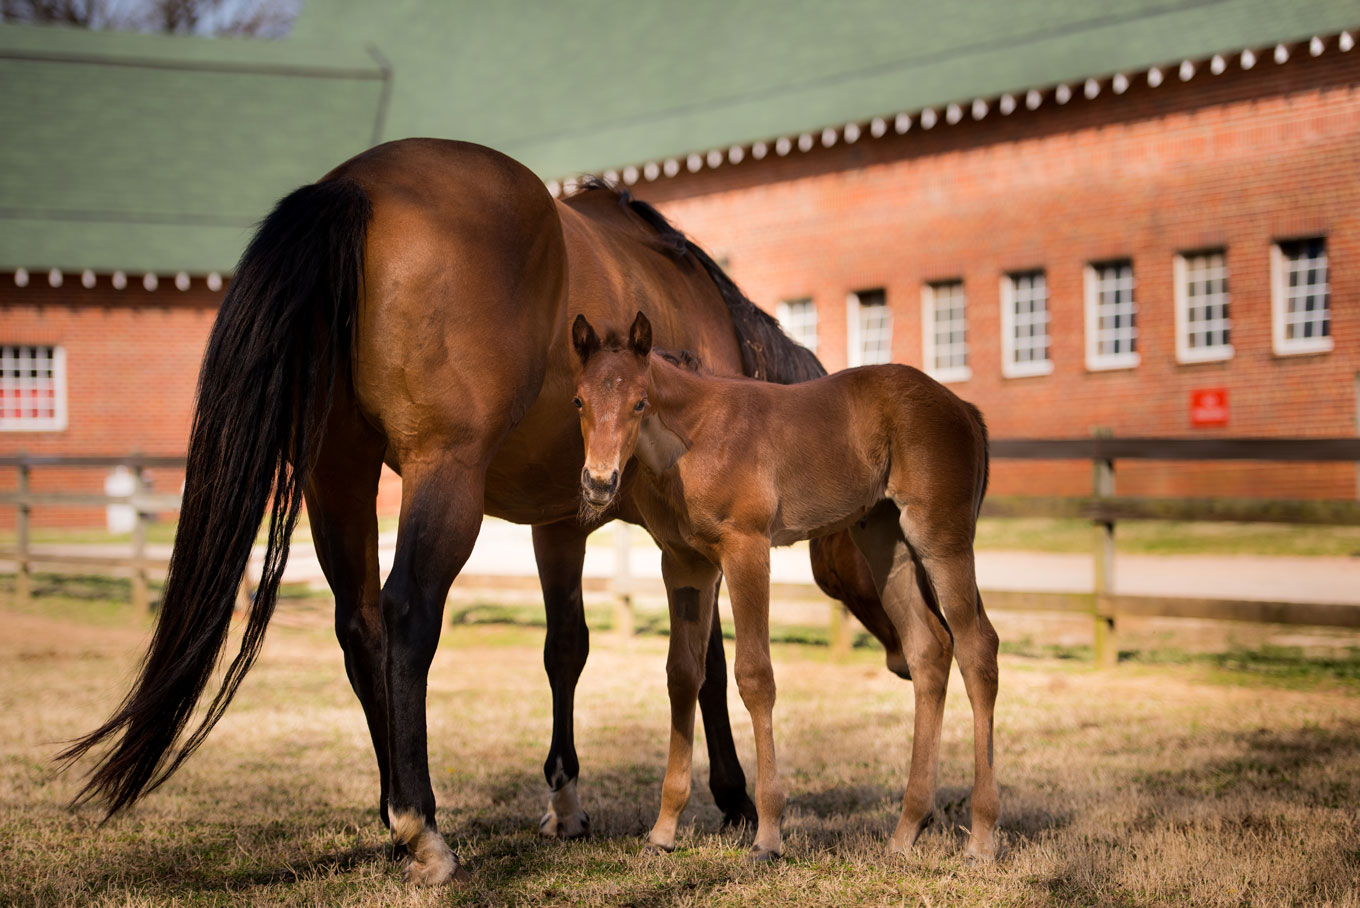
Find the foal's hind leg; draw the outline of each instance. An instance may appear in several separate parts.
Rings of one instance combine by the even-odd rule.
[[[577,838],[590,835],[590,819],[577,798],[578,761],[574,741],[574,698],[576,686],[589,652],[589,632],[584,618],[581,587],[586,541],[589,532],[574,518],[533,528],[534,548],[545,605],[547,624],[544,648],[544,664],[552,691],[553,729],[549,753],[543,768],[551,792],[548,810],[540,822],[540,833],[559,838]]]
[[[904,534],[916,550],[954,642],[955,653],[972,707],[974,726],[975,777],[971,801],[972,825],[966,856],[971,861],[990,862],[996,858],[995,826],[1000,813],[999,794],[993,764],[993,732],[995,703],[998,687],[998,638],[986,615],[977,589],[971,535],[960,532],[937,532],[932,540],[929,531],[917,528],[904,510],[902,521]]]
[[[900,821],[888,843],[889,852],[907,853],[932,818],[937,784],[939,747],[952,647],[950,635],[935,611],[925,577],[914,560],[899,527],[897,507],[885,501],[852,534],[869,564],[884,607],[904,642],[904,653],[913,683],[915,710],[909,775]]]

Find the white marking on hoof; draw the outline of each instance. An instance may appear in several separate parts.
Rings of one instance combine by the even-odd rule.
[[[540,822],[540,833],[547,837],[562,839],[573,839],[589,837],[591,829],[589,816],[581,806],[578,798],[576,780],[572,779],[551,793],[548,810]]]
[[[424,818],[414,811],[390,811],[391,829],[394,843],[408,847],[410,856],[403,870],[403,877],[406,882],[436,885],[451,882],[455,877],[466,878],[466,872],[460,866],[457,858],[437,830],[426,826]]]

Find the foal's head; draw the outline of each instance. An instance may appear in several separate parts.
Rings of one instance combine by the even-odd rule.
[[[648,409],[647,388],[652,335],[650,322],[638,311],[625,344],[611,334],[602,342],[584,315],[578,315],[572,327],[573,344],[582,366],[573,403],[579,410],[585,449],[585,463],[581,478],[583,500],[588,508],[598,511],[609,506],[618,490],[621,472],[636,448],[643,418]]]

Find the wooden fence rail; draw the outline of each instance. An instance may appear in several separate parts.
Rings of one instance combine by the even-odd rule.
[[[1001,439],[991,441],[991,455],[996,459],[1090,461],[1093,493],[1087,497],[992,496],[984,504],[984,517],[1037,517],[1091,520],[1093,528],[1094,589],[1088,593],[982,590],[988,609],[1077,613],[1092,617],[1097,664],[1110,665],[1118,658],[1115,634],[1118,619],[1131,616],[1205,619],[1360,628],[1360,606],[1297,602],[1133,596],[1114,593],[1115,528],[1120,521],[1134,520],[1213,521],[1360,526],[1360,502],[1353,500],[1205,499],[1121,497],[1114,495],[1116,460],[1324,462],[1360,462],[1360,438],[1283,439],[1279,438],[1117,438],[1100,431],[1091,438],[1051,440]],[[16,547],[0,550],[0,557],[17,563],[16,595],[22,599],[29,597],[34,564],[131,572],[135,603],[148,607],[147,574],[166,565],[147,556],[147,528],[157,512],[178,510],[179,494],[151,492],[146,478],[148,469],[184,469],[184,457],[124,456],[63,457],[38,455],[0,457],[0,467],[18,471],[14,492],[0,492],[0,503],[16,507]],[[33,507],[104,507],[115,504],[129,504],[135,513],[132,547],[126,555],[36,554],[30,543]],[[31,472],[38,467],[106,469],[121,465],[132,470],[134,491],[123,495],[32,491]],[[634,594],[664,594],[658,581],[630,576],[625,534],[619,533],[615,577],[588,579],[586,588],[610,591],[619,600],[618,623],[627,634],[632,626],[629,602]],[[462,577],[479,588],[523,591],[536,590],[537,577]],[[833,602],[830,629],[833,650],[849,649],[850,628],[842,605]],[[821,593],[811,584],[774,583],[771,592],[778,597],[797,599],[817,598]]]

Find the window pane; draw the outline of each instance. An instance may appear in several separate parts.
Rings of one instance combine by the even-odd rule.
[[[962,369],[968,367],[968,348],[966,300],[961,280],[931,284],[929,296],[932,308],[930,327],[933,350],[931,369],[937,371]]]

